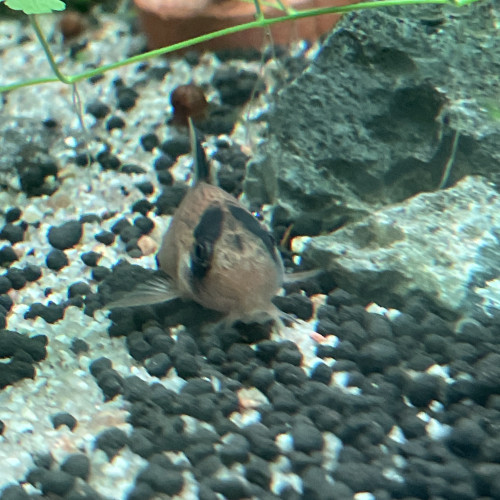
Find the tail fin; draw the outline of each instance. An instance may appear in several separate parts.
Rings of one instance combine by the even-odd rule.
[[[196,183],[202,182],[202,181],[210,183],[210,168],[203,148],[200,139],[198,130],[195,127],[191,118],[192,117],[188,117],[190,139],[191,151],[195,166],[195,175]]]

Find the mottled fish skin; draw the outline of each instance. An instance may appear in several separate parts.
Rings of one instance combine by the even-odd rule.
[[[245,316],[260,311],[268,312],[274,308],[271,301],[281,287],[283,280],[283,268],[281,257],[274,246],[270,252],[269,244],[262,239],[267,236],[271,242],[272,238],[254,217],[228,193],[212,185],[202,182],[189,191],[177,210],[157,255],[159,267],[175,281],[180,295],[193,300],[208,308],[236,316]],[[217,239],[213,243],[210,266],[202,277],[193,273],[193,255],[197,243],[195,235],[195,231],[206,212],[215,208],[222,214],[222,227]],[[235,207],[246,212],[260,226],[264,236],[258,236],[232,215]]]

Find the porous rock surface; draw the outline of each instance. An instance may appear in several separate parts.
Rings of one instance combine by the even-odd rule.
[[[498,222],[495,211],[500,171],[500,123],[497,118],[495,100],[500,47],[492,42],[496,34],[489,1],[462,9],[451,6],[420,6],[369,10],[348,15],[340,22],[308,69],[279,94],[274,110],[269,115],[268,140],[249,164],[245,185],[246,194],[251,203],[275,202],[274,226],[293,227],[292,234],[319,235],[342,227],[341,233],[311,243],[315,265],[332,268],[341,283],[366,295],[389,284],[382,302],[398,304],[416,292],[452,311],[463,311],[464,301],[484,302],[489,312],[498,308],[498,279],[500,264],[493,254],[498,253]],[[472,224],[482,234],[478,239],[461,231]],[[483,181],[478,179],[456,184],[467,175],[482,175]],[[432,253],[440,246],[444,248],[441,258]],[[421,192],[437,193],[419,198],[411,198]],[[451,187],[447,193],[435,192],[441,187]],[[446,204],[449,199],[458,200],[452,207]],[[342,248],[349,254],[338,256]],[[492,244],[485,249],[485,238]],[[464,196],[471,205],[464,206]],[[416,210],[419,218],[411,219]],[[449,177],[443,174],[449,166]]]
[[[436,308],[455,312],[457,315],[498,314],[500,310],[500,233],[500,196],[483,177],[466,177],[453,188],[430,193],[419,194],[402,203],[389,206],[376,212],[360,221],[348,225],[328,235],[312,238],[306,256],[325,265],[334,272],[336,282],[342,287],[386,306],[400,307],[414,295],[425,295]]]
[[[500,57],[500,48],[490,42],[496,33],[489,5],[486,1],[463,9],[446,6],[411,7],[369,10],[345,16],[329,38],[310,67],[290,85],[281,91],[269,120],[269,138],[249,166],[245,186],[248,198],[253,201],[275,201],[279,204],[274,217],[279,221],[288,220],[313,234],[333,229],[346,221],[359,219],[378,206],[403,200],[419,192],[436,190],[449,155],[454,134],[459,133],[458,147],[448,185],[471,173],[498,180],[499,162],[500,123],[495,120],[491,100],[495,98],[497,77],[492,72]]]

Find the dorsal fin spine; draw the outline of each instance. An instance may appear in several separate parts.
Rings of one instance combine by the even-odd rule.
[[[195,183],[204,182],[210,183],[210,169],[203,147],[202,147],[198,131],[193,124],[191,117],[188,117],[190,139],[191,153],[194,161]]]

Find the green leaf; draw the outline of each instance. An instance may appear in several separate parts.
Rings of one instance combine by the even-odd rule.
[[[26,14],[39,14],[50,13],[53,11],[60,11],[64,10],[66,6],[64,2],[60,0],[6,0],[5,3],[6,6],[14,10],[22,10]]]

